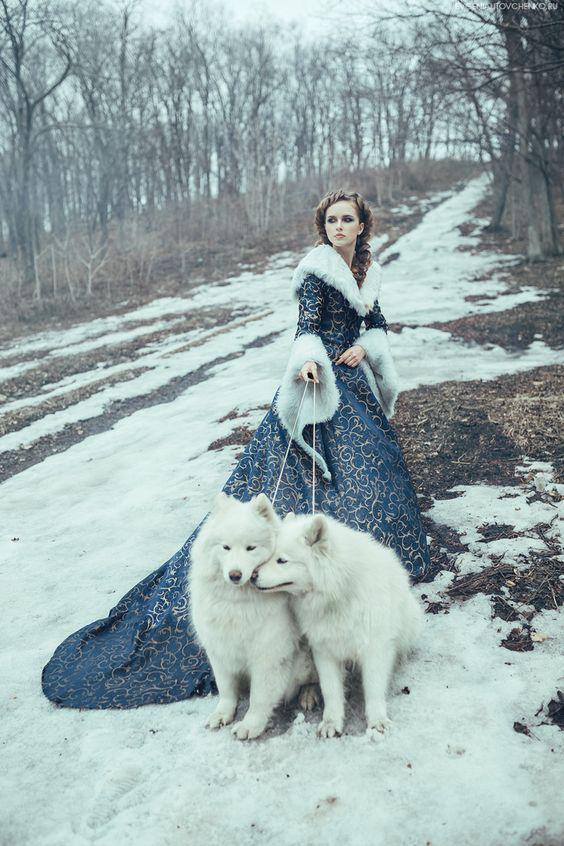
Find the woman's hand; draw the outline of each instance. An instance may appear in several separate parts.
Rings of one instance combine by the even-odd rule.
[[[356,344],[344,351],[333,363],[337,364],[343,363],[355,368],[366,355],[365,349],[360,345]]]
[[[317,363],[313,361],[306,361],[300,371],[299,377],[305,381],[312,381],[319,384],[319,379],[317,373]],[[308,378],[308,373],[312,373],[313,379]]]

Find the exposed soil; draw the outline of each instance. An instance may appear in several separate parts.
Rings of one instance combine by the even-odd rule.
[[[517,627],[512,629],[507,637],[502,640],[500,645],[511,651],[522,652],[527,651],[531,651],[535,648],[531,638],[530,628],[526,626],[522,627]]]
[[[539,499],[556,510],[562,498],[551,490],[532,489],[526,470],[520,478],[514,474],[523,457],[552,462],[556,482],[564,482],[564,442],[561,414],[564,391],[564,364],[542,367],[488,381],[447,382],[402,393],[398,401],[394,426],[424,512],[435,499],[448,499],[460,495],[452,487],[482,482],[495,485],[518,485],[529,490],[529,502]],[[542,549],[530,549],[516,564],[505,561],[503,555],[489,554],[490,564],[476,573],[457,575],[455,562],[458,555],[469,550],[457,531],[423,517],[434,565],[425,580],[430,582],[441,569],[456,573],[444,595],[427,603],[427,613],[448,613],[452,601],[462,602],[481,592],[491,598],[492,616],[516,624],[499,645],[514,651],[532,650],[539,638],[533,627],[534,614],[543,609],[557,609],[563,604],[562,549],[553,537],[551,524],[542,523],[525,533],[508,524],[484,521],[478,529],[486,556],[489,542],[528,536],[542,541]],[[164,329],[115,345],[109,344],[75,356],[35,355],[36,365],[20,376],[2,384],[0,402],[37,395],[64,378],[100,367],[100,380],[54,398],[4,414],[0,421],[0,434],[21,428],[36,419],[93,395],[104,386],[138,376],[144,370],[130,367],[105,378],[103,371],[112,365],[136,361],[149,345],[198,327],[223,331],[234,322],[260,319],[243,308],[235,310],[210,307],[193,312]],[[564,275],[561,259],[535,264],[522,261],[507,269],[508,294],[532,284],[547,293],[544,299],[507,310],[429,324],[465,341],[482,345],[495,344],[517,354],[539,339],[555,349],[563,346],[561,291]],[[66,426],[62,431],[0,456],[0,481],[93,434],[111,428],[115,422],[145,407],[174,400],[190,386],[208,378],[211,368],[233,356],[232,352],[149,393],[110,403],[101,414]],[[244,269],[259,273],[264,269],[268,254],[263,243],[260,248],[247,248],[239,253],[224,254],[220,248],[206,258],[207,281],[224,284],[226,276]],[[176,279],[173,273],[160,290],[143,291],[115,307],[96,305],[96,317],[108,313],[122,313],[159,295],[186,293],[196,282],[201,255],[194,254],[188,282]],[[386,249],[418,223],[424,213],[414,206],[400,213],[379,208],[377,230],[389,233]],[[231,444],[243,449],[255,432],[245,422],[247,414],[233,410],[218,421],[242,419],[227,436],[214,440],[207,449],[215,450]],[[480,241],[473,249],[518,254],[520,244],[502,233],[490,233],[480,228]],[[560,695],[547,706],[555,721],[561,719],[562,703]],[[266,345],[281,333],[276,332],[254,339],[247,347]],[[282,248],[304,250],[311,245],[297,238]],[[77,318],[68,314],[64,321],[47,320],[45,325],[63,327]],[[460,229],[465,233],[474,232],[479,225],[471,220]],[[21,331],[21,327],[4,327],[4,338]],[[28,360],[15,354],[3,366]],[[482,295],[469,295],[467,299],[488,300]],[[392,252],[386,261],[391,262],[397,256]],[[123,328],[132,329],[141,321]]]
[[[101,347],[76,356],[59,356],[43,360],[42,364],[2,384],[1,401],[37,396],[41,391],[72,375],[97,369],[102,373],[108,368],[123,362],[133,362],[147,352],[147,346],[160,342],[169,337],[194,327],[191,319],[181,323],[181,329],[177,325],[115,345]],[[73,390],[69,390],[58,396],[48,396],[31,405],[2,413],[0,407],[0,436],[20,429],[48,414],[65,409],[93,395],[103,388],[138,376],[150,369],[148,366],[128,369],[80,386]],[[225,327],[233,328],[236,323],[251,322],[261,318],[254,315],[247,317],[248,309],[232,311],[220,309],[217,313],[215,322],[211,322],[211,316],[201,317],[196,325],[200,328],[215,328],[217,332],[225,331]],[[181,352],[204,343],[204,339],[195,339],[175,350]],[[257,341],[264,344],[271,339],[269,334]],[[256,340],[246,346],[256,346]]]
[[[256,339],[248,344],[240,351],[216,358],[197,369],[181,377],[175,377],[165,384],[150,392],[126,399],[113,401],[99,415],[67,425],[57,433],[44,436],[24,447],[0,453],[0,482],[42,461],[50,455],[61,452],[90,436],[112,428],[115,422],[128,416],[143,408],[173,401],[188,388],[208,378],[209,371],[219,364],[243,355],[245,349],[269,343],[278,333],[270,333],[262,338]]]
[[[524,454],[532,459],[551,460],[555,468],[555,482],[564,481],[564,437],[561,414],[564,397],[564,365],[553,365],[485,381],[448,382],[430,386],[423,386],[400,395],[394,423],[416,490],[423,495],[421,503],[423,511],[431,506],[433,498],[442,499],[452,495],[449,488],[481,482],[499,485],[515,484],[515,466]]]
[[[232,243],[225,240],[193,242],[179,246],[176,251],[164,250],[152,258],[150,274],[125,275],[111,281],[110,294],[100,291],[92,299],[81,298],[75,302],[45,300],[40,304],[33,302],[22,304],[18,313],[0,315],[0,343],[39,331],[64,329],[99,317],[122,314],[160,297],[185,295],[202,283],[221,284],[229,277],[245,271],[260,274],[264,271],[271,255],[285,251],[306,252],[318,240],[312,218],[318,195],[312,192],[310,201],[296,211],[284,226],[257,237],[250,236]],[[389,239],[383,247],[387,248],[419,222],[423,215],[419,202],[427,202],[427,211],[443,200],[430,201],[437,188],[445,189],[447,180],[429,180],[427,184],[436,183],[431,190],[411,183],[392,201],[384,198],[376,210],[374,232],[388,234]],[[471,163],[455,163],[455,170],[466,179],[478,174],[482,168]],[[374,203],[378,200],[367,182],[362,191],[369,202]],[[463,188],[462,182],[454,186],[455,190]],[[403,207],[402,212],[392,211],[399,206]]]
[[[76,302],[46,301],[40,306],[31,302],[17,315],[0,317],[0,344],[32,333],[50,330],[63,330],[97,318],[123,314],[161,297],[172,296],[186,296],[201,284],[223,284],[227,278],[240,274],[243,270],[259,274],[263,272],[271,255],[277,252],[289,250],[304,251],[311,247],[311,240],[303,235],[306,228],[297,224],[291,228],[286,228],[282,234],[261,238],[260,244],[193,243],[188,249],[155,257],[150,278],[121,279],[114,281],[112,296],[106,296],[102,293],[91,299],[81,299]]]
[[[250,308],[244,307],[232,308],[206,307],[192,311],[184,318],[164,328],[143,334],[131,339],[102,345],[86,352],[69,355],[50,355],[48,350],[33,353],[33,361],[38,360],[39,364],[12,378],[4,381],[0,385],[0,401],[4,402],[37,394],[47,385],[51,385],[67,377],[92,370],[97,367],[106,368],[119,364],[133,361],[152,344],[157,344],[170,337],[198,329],[205,330],[230,325],[252,313]],[[31,360],[29,355],[19,354],[2,360],[2,366],[6,367]],[[144,325],[149,327],[154,320],[131,323],[120,329],[129,330]],[[177,320],[179,315],[169,315]],[[192,346],[202,342],[192,341]],[[257,319],[253,314],[249,320]]]
[[[502,524],[495,523],[491,524],[483,524],[476,529],[484,538],[479,542],[488,543],[493,540],[508,539],[524,536],[525,532],[520,532],[515,530],[515,527],[508,524]]]
[[[564,312],[564,283],[562,290],[552,291],[542,300],[520,304],[509,310],[467,316],[446,322],[432,322],[430,327],[449,332],[455,337],[465,341],[485,345],[490,344],[502,347],[509,351],[514,352],[525,350],[535,341],[542,341],[553,349],[564,348],[564,328],[562,316]]]
[[[19,430],[32,423],[43,418],[47,415],[63,410],[98,393],[102,389],[136,378],[149,370],[148,366],[122,371],[105,378],[101,378],[77,389],[65,391],[63,395],[49,398],[38,404],[24,407],[4,414],[0,419],[0,437],[10,432]]]
[[[219,450],[226,446],[236,445],[244,447],[253,437],[254,431],[246,426],[238,426],[225,437],[214,440],[208,447],[209,450]],[[239,453],[236,458],[239,459]]]
[[[520,482],[514,471],[524,455],[531,459],[550,460],[555,470],[555,481],[564,481],[564,433],[560,418],[564,391],[564,366],[551,366],[497,378],[491,381],[451,382],[422,387],[402,394],[398,400],[395,427],[416,489],[422,496],[420,503],[423,510],[431,506],[433,500],[456,496],[453,486],[480,483],[512,486]],[[560,578],[563,568],[561,559],[562,549],[547,535],[548,525],[541,524],[529,533],[543,541],[544,550],[530,550],[518,569],[503,561],[503,557],[490,556],[493,563],[476,573],[455,577],[445,596],[445,602],[431,603],[430,614],[448,610],[448,600],[465,600],[480,592],[492,597],[492,615],[508,621],[530,620],[538,610],[561,607],[564,600],[564,584]],[[431,538],[430,547],[433,569],[425,581],[431,581],[439,570],[454,570],[456,555],[465,550],[456,533],[423,516],[425,530]],[[523,536],[513,526],[484,522],[479,528],[484,545],[493,540]],[[557,509],[561,496],[548,490],[531,492],[528,501],[540,499]],[[523,643],[534,645],[529,636],[513,634],[503,645],[507,648],[524,648]],[[532,474],[523,474],[520,481],[525,484],[531,481]]]
[[[554,699],[550,700],[547,706],[547,722],[556,725],[561,729],[564,730],[564,691],[558,690]]]
[[[490,556],[492,564],[475,573],[455,577],[446,592],[453,599],[465,600],[481,592],[494,598],[493,614],[507,620],[531,620],[535,612],[545,609],[557,610],[564,602],[564,585],[560,577],[563,569],[561,557],[563,550],[558,540],[547,534],[551,528],[550,524],[539,524],[527,532],[528,537],[541,538],[545,547],[541,549],[530,549],[526,555],[519,555],[518,566],[504,561],[505,554]]]
[[[455,338],[484,345],[491,344],[500,346],[509,351],[516,352],[526,349],[535,341],[543,341],[555,350],[564,347],[564,264],[561,257],[554,257],[538,262],[529,262],[523,255],[525,245],[522,238],[515,239],[503,229],[494,232],[472,220],[458,227],[462,234],[478,234],[479,238],[473,245],[460,248],[474,252],[498,252],[514,256],[520,260],[508,266],[502,274],[498,267],[482,274],[480,280],[502,275],[507,289],[499,296],[514,294],[526,287],[538,288],[544,295],[543,299],[534,302],[524,303],[507,310],[470,315],[450,321],[430,323],[430,327],[451,332]],[[492,214],[491,201],[488,197],[474,210],[474,214],[485,220]],[[468,294],[465,299],[470,302],[481,302],[486,303],[496,297],[482,294]],[[390,324],[391,328],[397,331],[402,328],[400,324]]]

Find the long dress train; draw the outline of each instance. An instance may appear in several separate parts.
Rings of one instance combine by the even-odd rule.
[[[309,514],[312,507],[312,455],[319,469],[316,475],[316,508],[355,528],[371,532],[375,538],[395,549],[414,579],[422,578],[431,563],[416,496],[394,431],[382,407],[394,408],[390,356],[381,342],[387,328],[376,299],[360,308],[343,268],[324,245],[311,252],[318,262],[301,264],[293,279],[299,302],[298,327],[284,378],[269,408],[222,490],[244,502],[262,491],[272,499],[289,440],[288,417],[306,383],[296,383],[295,373],[309,357],[320,365],[319,408],[315,454],[307,407],[300,419],[297,437],[292,441],[274,505],[281,516],[290,511]],[[62,642],[43,671],[42,681],[44,694],[58,705],[80,708],[129,708],[145,704],[171,702],[215,691],[213,676],[202,648],[196,643],[189,616],[186,579],[191,547],[204,518],[173,557],[131,589],[104,618],[84,627]],[[331,360],[358,340],[368,352],[365,366],[334,365]],[[363,317],[367,331],[358,335]]]

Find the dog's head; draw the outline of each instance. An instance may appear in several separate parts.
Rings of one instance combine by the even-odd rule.
[[[327,554],[329,542],[329,524],[324,515],[307,516],[288,513],[282,521],[277,535],[274,553],[267,562],[259,566],[250,580],[257,589],[267,592],[284,591],[293,594],[302,594],[311,591],[317,583],[320,569],[317,559]]]
[[[275,544],[275,538],[281,521],[264,492],[244,503],[220,491],[216,498],[211,517],[212,522],[207,533],[213,549],[213,555],[222,572],[223,577],[228,584],[241,586],[248,583],[255,569],[272,556]]]

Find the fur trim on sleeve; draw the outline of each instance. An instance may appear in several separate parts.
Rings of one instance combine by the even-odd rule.
[[[293,439],[307,454],[314,458],[321,469],[326,480],[331,480],[331,474],[323,457],[306,442],[302,434],[305,426],[313,423],[313,383],[307,385],[299,376],[299,372],[307,360],[316,361],[319,383],[315,387],[315,423],[330,421],[340,404],[340,395],[330,359],[320,337],[313,334],[304,333],[294,340],[277,399],[276,408],[281,423],[291,436],[294,430]],[[305,389],[305,395],[297,424],[296,417]]]
[[[391,352],[387,333],[381,328],[372,328],[361,333],[354,343],[362,346],[366,352],[366,356],[362,359],[360,364],[374,393],[378,397],[387,418],[393,417],[396,402],[399,392],[399,380]]]

